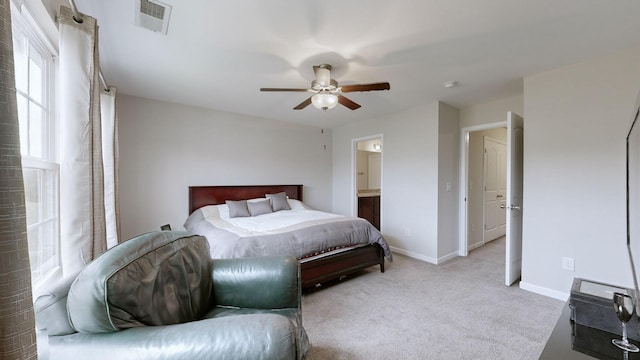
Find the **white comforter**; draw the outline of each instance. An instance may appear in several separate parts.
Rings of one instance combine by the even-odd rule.
[[[364,219],[348,217],[314,210],[296,200],[288,199],[291,209],[250,217],[229,218],[227,205],[206,206],[193,212],[185,223],[185,228],[189,231],[205,236],[209,241],[212,258],[224,258],[281,255],[295,256],[299,259],[344,247],[377,243],[381,245],[387,258],[391,261],[392,257],[388,245],[378,230]]]
[[[250,217],[242,217],[230,218],[228,215],[228,210],[225,210],[226,205],[207,206],[202,208],[204,220],[219,228],[232,232],[242,237],[280,233],[314,225],[324,223],[324,220],[329,219],[342,217],[341,215],[333,214],[310,209],[298,200],[288,199],[292,210],[286,210]]]

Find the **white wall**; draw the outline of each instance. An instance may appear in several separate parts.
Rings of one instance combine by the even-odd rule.
[[[449,162],[454,161],[457,165],[457,151],[448,149],[452,146],[457,147],[458,126],[456,109],[443,104],[435,103],[410,109],[403,112],[337,128],[333,131],[333,212],[348,215],[354,215],[353,189],[354,185],[352,157],[354,139],[363,138],[379,134],[383,135],[382,183],[381,206],[381,231],[394,251],[433,263],[439,262],[439,246],[446,254],[458,243],[449,244],[450,240],[456,238],[455,225],[452,230],[446,220],[442,222],[443,229],[439,232],[439,210],[449,213],[450,207],[457,208],[454,200],[447,199],[439,204],[441,181],[452,179],[452,192],[446,194],[457,199],[457,195],[453,194],[457,180],[457,170]],[[445,161],[442,178],[438,176],[440,157]],[[439,153],[439,140],[447,142]],[[440,139],[439,130],[442,125],[444,133]],[[439,244],[439,236],[446,240]],[[440,122],[440,112],[444,114]],[[450,138],[454,145],[448,143]],[[451,150],[456,154],[448,154]]]
[[[439,103],[438,116],[438,199],[438,262],[458,256],[458,209],[459,159],[460,138],[459,113],[458,109],[443,103]]]
[[[159,229],[160,224],[170,223],[173,229],[181,229],[188,214],[188,186],[203,185],[303,184],[304,200],[315,209],[331,211],[331,132],[323,134],[316,128],[186,106],[122,95],[118,101],[120,148],[120,204],[122,237],[126,239],[141,233]]]
[[[491,123],[506,122],[507,116],[507,112],[511,111],[521,115],[524,113],[523,96],[519,95],[490,102],[468,106],[460,109],[460,127],[462,128]]]
[[[640,47],[623,52],[528,77],[524,81],[524,154],[523,251],[522,287],[559,298],[568,295],[574,276],[626,286],[632,285],[631,274],[625,247],[625,138],[631,118],[634,103],[640,89]],[[562,257],[575,258],[575,272],[561,269]]]

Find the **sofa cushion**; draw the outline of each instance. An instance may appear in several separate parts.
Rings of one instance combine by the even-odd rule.
[[[211,299],[211,272],[212,268],[208,243],[205,237],[185,232],[171,231],[159,231],[141,235],[115,246],[87,265],[72,284],[68,295],[67,304],[69,319],[76,331],[93,333],[110,332],[132,327],[176,324],[200,319],[209,310]]]
[[[296,320],[279,314],[263,313],[202,320],[168,326],[140,327],[117,332],[97,334],[77,333],[70,336],[49,338],[49,359],[94,360],[169,360],[173,359],[194,360],[230,359],[273,360],[278,359],[287,360],[304,359],[309,347],[307,338],[300,338],[300,330],[305,331],[301,327],[296,330]]]

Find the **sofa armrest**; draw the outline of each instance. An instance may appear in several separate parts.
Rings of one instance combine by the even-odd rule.
[[[80,269],[72,274],[66,276],[62,279],[50,283],[37,291],[35,295],[34,307],[36,327],[37,330],[45,330],[50,335],[64,335],[76,332],[69,320],[67,310],[67,298],[70,287],[80,271]]]
[[[89,333],[77,333],[69,335],[49,337],[49,358],[53,360],[76,359],[109,360],[196,360],[229,359],[301,359],[307,351],[308,345],[300,350],[294,325],[287,317],[276,314],[251,314],[252,315],[226,317],[215,319],[208,319],[173,325],[139,327],[108,333],[93,334]]]
[[[300,308],[301,286],[299,263],[295,257],[272,257],[241,258],[229,259],[214,259],[212,275],[214,304],[220,306],[230,306],[244,308],[267,309]]]

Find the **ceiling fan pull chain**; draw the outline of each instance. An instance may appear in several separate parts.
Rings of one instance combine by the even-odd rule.
[[[320,123],[321,127],[320,132],[321,130],[321,134],[323,145],[323,150],[327,150],[326,138],[325,129],[325,114],[326,110],[323,110],[321,113],[321,121]]]

